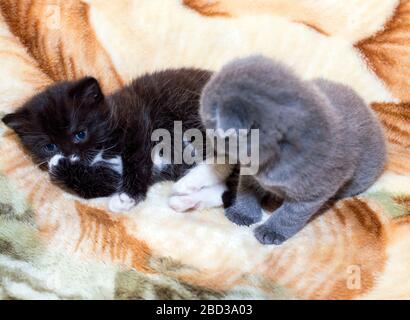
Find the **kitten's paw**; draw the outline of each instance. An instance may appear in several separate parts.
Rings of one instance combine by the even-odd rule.
[[[226,189],[225,184],[221,184],[210,187],[201,189],[200,191],[186,195],[177,195],[171,196],[168,202],[169,206],[176,211],[180,212],[184,212],[193,209],[199,209],[212,208],[222,206],[222,196]]]
[[[184,196],[173,196],[169,199],[168,204],[172,209],[178,212],[185,212],[192,209],[196,209],[199,203],[198,200],[188,195]]]
[[[110,211],[115,212],[123,212],[131,210],[136,204],[136,200],[135,200],[125,193],[117,193],[110,197],[108,207]]]
[[[260,221],[261,217],[260,215],[256,215],[252,216],[247,215],[241,211],[234,205],[225,209],[225,215],[229,220],[238,225],[243,226],[249,226],[259,221]]]
[[[60,160],[64,158],[64,156],[59,154],[58,154],[56,155],[55,155],[49,160],[48,165],[50,172],[54,167],[58,166]]]
[[[172,188],[172,195],[180,196],[184,195],[188,195],[199,191],[202,187],[203,186],[197,182],[199,181],[195,181],[188,176],[185,176],[175,183]]]
[[[259,226],[253,231],[257,240],[261,243],[266,245],[271,244],[279,245],[288,239],[286,237],[276,232],[270,227],[264,224]]]
[[[205,188],[215,186],[220,184],[223,182],[224,178],[220,176],[216,170],[212,165],[203,164],[199,164],[188,172],[185,176],[180,179],[173,185],[172,192],[173,195],[188,195],[199,191]]]

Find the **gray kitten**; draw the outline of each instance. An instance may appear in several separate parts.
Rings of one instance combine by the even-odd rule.
[[[283,203],[270,217],[266,222],[255,229],[255,236],[262,244],[281,244],[302,229],[314,214],[318,212],[329,200],[353,196],[362,192],[372,185],[382,172],[386,159],[386,149],[384,136],[380,124],[373,113],[353,90],[343,85],[324,80],[304,81],[300,79],[289,69],[281,64],[260,56],[254,56],[237,60],[227,65],[218,73],[214,75],[204,89],[201,102],[201,115],[206,128],[227,130],[231,128],[238,129],[260,129],[259,159],[259,171],[254,176],[240,175],[235,201],[224,213],[230,220],[239,225],[250,225],[259,221],[262,215],[261,206],[261,197],[269,192],[283,199]]]

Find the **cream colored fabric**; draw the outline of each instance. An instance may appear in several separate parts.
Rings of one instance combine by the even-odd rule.
[[[67,194],[51,184],[46,174],[37,169],[18,144],[15,136],[2,125],[0,129],[0,222],[0,297],[7,298],[276,298],[410,298],[410,218],[410,106],[405,105],[408,75],[404,74],[409,54],[405,48],[410,26],[406,10],[409,1],[380,0],[376,6],[370,1],[297,0],[288,1],[260,0],[259,6],[248,0],[205,1],[195,0],[42,1],[2,0],[0,6],[3,17],[0,22],[0,114],[9,112],[46,85],[58,80],[78,78],[88,74],[98,77],[107,93],[144,73],[165,68],[189,66],[217,70],[231,59],[255,53],[261,53],[286,63],[304,78],[321,77],[350,85],[373,107],[383,122],[389,142],[389,163],[384,174],[374,187],[358,197],[338,202],[283,246],[262,246],[255,239],[250,228],[235,226],[224,217],[222,208],[182,214],[170,210],[166,203],[171,183],[156,185],[150,190],[147,200],[128,214],[114,216],[107,212],[105,199],[85,201]],[[399,45],[393,46],[398,34],[404,39]]]

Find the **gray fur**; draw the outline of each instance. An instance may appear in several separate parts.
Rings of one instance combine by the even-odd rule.
[[[220,72],[215,74],[204,89],[201,100],[201,116],[206,128],[221,129],[247,129],[256,128],[260,130],[260,160],[258,173],[253,176],[240,176],[237,196],[232,206],[226,209],[226,216],[232,221],[240,225],[249,225],[261,220],[260,188],[279,196],[285,201],[264,224],[255,229],[255,236],[262,244],[280,244],[301,230],[314,214],[318,212],[329,200],[354,196],[364,191],[376,180],[383,170],[386,159],[386,149],[384,136],[380,124],[371,110],[355,92],[347,86],[323,80],[305,81],[300,79],[289,69],[281,64],[260,56],[254,56],[237,60],[225,66]]]

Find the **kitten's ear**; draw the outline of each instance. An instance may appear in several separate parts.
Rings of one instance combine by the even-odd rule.
[[[8,114],[1,119],[4,124],[10,128],[19,133],[24,126],[25,122],[25,118],[23,113],[21,112],[18,112],[14,113]]]
[[[92,77],[86,77],[81,80],[71,89],[70,94],[73,98],[74,97],[82,99],[89,99],[95,102],[99,102],[103,100],[104,96],[100,87],[98,80]]]

